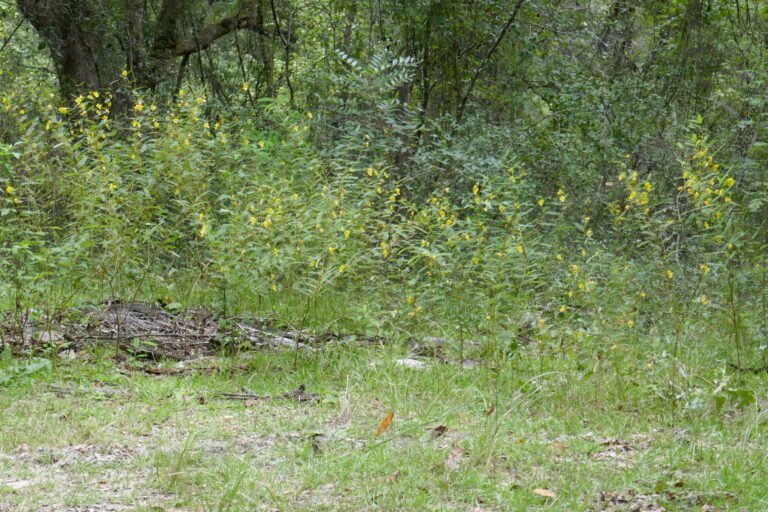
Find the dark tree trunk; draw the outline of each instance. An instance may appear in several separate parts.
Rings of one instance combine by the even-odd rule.
[[[124,0],[121,5],[112,6],[108,13],[97,0],[17,0],[19,10],[37,31],[47,45],[56,70],[61,93],[65,100],[71,102],[79,96],[94,91],[110,92],[114,100],[114,113],[119,114],[130,108],[129,86],[153,90],[164,81],[179,77],[177,62],[179,58],[187,60],[190,55],[205,50],[218,40],[236,30],[246,29],[265,37],[280,37],[289,52],[292,35],[280,33],[279,27],[269,30],[265,26],[263,0],[260,11],[254,0],[243,0],[236,5],[235,12],[208,25],[191,34],[182,34],[183,18],[191,14],[195,5],[189,0],[163,0],[156,19],[150,27],[144,0]],[[152,41],[146,41],[146,34],[155,34]],[[128,76],[123,76],[122,70],[128,70]]]
[[[103,53],[109,49],[105,37],[105,31],[89,1],[75,0],[19,0],[18,4],[22,13],[38,32],[47,44],[54,64],[62,95],[70,100],[85,92],[103,90],[108,88],[110,78],[108,66],[103,61]]]

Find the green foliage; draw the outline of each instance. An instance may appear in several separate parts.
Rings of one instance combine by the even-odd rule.
[[[37,357],[24,361],[14,359],[12,355],[12,350],[10,345],[4,345],[0,354],[0,386],[6,385],[13,381],[13,380],[33,375],[46,370],[51,370],[52,366],[49,359]]]
[[[316,15],[316,24],[297,22],[298,41],[285,40],[283,61],[263,39],[217,40],[197,64],[199,74],[181,67],[178,86],[130,90],[133,68],[127,69],[115,98],[103,88],[66,100],[23,62],[37,40],[26,26],[16,35],[2,73],[0,171],[0,268],[9,278],[0,282],[0,298],[20,318],[34,310],[43,317],[88,297],[169,297],[174,306],[208,303],[227,313],[248,310],[303,325],[322,317],[322,305],[350,296],[372,299],[343,311],[373,328],[403,332],[452,331],[464,339],[497,330],[509,333],[509,352],[519,349],[519,338],[553,348],[597,346],[606,331],[627,342],[655,341],[677,356],[703,324],[723,332],[736,359],[759,360],[768,323],[764,258],[768,220],[765,137],[764,70],[757,63],[764,42],[751,36],[764,25],[761,17],[735,19],[720,1],[705,13],[689,2],[651,2],[562,10],[554,2],[526,3],[507,33],[501,30],[514,3],[484,2],[477,9],[446,2],[414,2],[404,11],[385,1],[377,12],[363,10],[357,2],[331,3],[335,10],[316,12],[302,3],[296,12]],[[290,10],[280,5],[267,25],[285,23]],[[462,123],[455,116],[465,97],[470,105]],[[3,33],[9,34],[18,18],[3,19]],[[208,22],[223,13],[205,11]]]

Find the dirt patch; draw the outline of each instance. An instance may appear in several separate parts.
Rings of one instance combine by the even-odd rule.
[[[623,493],[607,492],[600,493],[598,500],[597,510],[604,512],[664,512],[668,509],[657,505],[654,503],[659,499],[659,495],[653,494],[642,494],[632,490]]]
[[[600,441],[601,446],[600,450],[592,454],[592,459],[597,461],[606,462],[618,468],[624,468],[630,466],[633,462],[633,458],[638,452],[638,448],[628,441],[620,439],[606,438]]]
[[[136,457],[146,454],[146,450],[142,444],[133,445],[115,444],[105,446],[81,444],[56,448],[44,447],[31,449],[26,445],[21,445],[8,454],[3,454],[3,459],[10,463],[7,473],[11,475],[30,475],[26,478],[14,476],[0,482],[0,486],[22,503],[34,503],[44,494],[51,498],[47,503],[38,505],[35,509],[47,512],[80,511],[109,512],[113,511],[134,510],[137,505],[149,505],[165,502],[169,496],[147,488],[141,484],[151,477],[150,470],[130,466]],[[81,506],[66,506],[67,497],[81,495],[85,493],[99,495],[103,501],[106,496],[110,502],[103,502]]]

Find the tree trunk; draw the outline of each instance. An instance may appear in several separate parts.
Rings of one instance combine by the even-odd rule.
[[[103,60],[104,53],[110,49],[105,37],[105,32],[99,29],[103,21],[99,19],[90,2],[79,0],[18,0],[20,11],[39,33],[48,46],[51,57],[55,67],[61,93],[69,101],[83,93],[106,89],[110,80],[108,65]]]
[[[113,113],[119,114],[130,109],[129,85],[154,91],[160,83],[178,76],[176,62],[208,48],[218,40],[236,30],[246,29],[265,37],[278,37],[285,43],[287,53],[293,40],[291,34],[281,34],[279,27],[268,31],[265,27],[263,1],[260,13],[254,0],[243,0],[236,4],[234,13],[199,29],[196,33],[189,35],[182,34],[183,18],[192,14],[194,4],[189,0],[163,0],[155,23],[150,27],[144,0],[125,0],[107,11],[98,0],[16,0],[19,10],[38,32],[47,45],[54,64],[63,98],[71,103],[79,96],[94,91],[110,92],[114,98]],[[155,33],[153,41],[147,41],[144,34]],[[121,76],[123,69],[128,71],[128,77]]]

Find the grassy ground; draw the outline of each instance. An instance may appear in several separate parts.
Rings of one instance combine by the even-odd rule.
[[[55,360],[53,369],[13,380],[0,395],[0,510],[125,510],[419,510],[750,510],[768,510],[768,456],[766,452],[766,375],[729,375],[721,366],[700,355],[688,354],[686,363],[653,353],[642,355],[630,345],[616,345],[591,354],[539,350],[532,345],[511,354],[498,351],[481,363],[461,364],[424,358],[425,368],[410,368],[397,363],[406,354],[403,346],[336,346],[314,351],[271,350],[192,361],[177,375],[154,375],[136,370],[136,362],[115,362],[110,351],[94,346],[71,361]],[[244,387],[262,398],[247,400],[220,399],[216,393],[241,391]],[[281,396],[303,385],[316,401],[299,401]],[[377,436],[377,428],[390,411],[396,413],[389,429]]]

